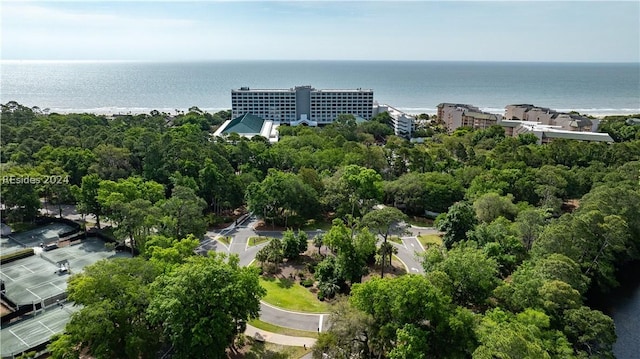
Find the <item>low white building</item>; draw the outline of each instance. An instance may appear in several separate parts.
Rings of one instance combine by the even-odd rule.
[[[615,142],[608,133],[601,133],[586,131],[575,131],[563,129],[561,126],[548,125],[532,121],[504,120],[500,124],[505,130],[505,134],[515,137],[521,134],[532,133],[538,138],[538,144],[548,143],[559,138],[584,141],[607,142]]]
[[[382,105],[374,104],[374,115],[382,113],[388,113],[392,119],[392,123],[395,135],[408,138],[411,137],[414,127],[415,117],[407,114],[389,105],[385,104]]]

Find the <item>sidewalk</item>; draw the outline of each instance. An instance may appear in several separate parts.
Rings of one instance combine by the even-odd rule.
[[[247,324],[247,327],[244,334],[253,338],[258,332],[266,342],[283,345],[292,346],[306,346],[309,350],[315,343],[317,339],[305,337],[296,337],[278,334],[269,332],[259,329]]]

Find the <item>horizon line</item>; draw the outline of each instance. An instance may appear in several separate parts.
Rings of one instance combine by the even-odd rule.
[[[142,60],[130,59],[0,59],[0,63],[12,64],[27,63],[155,63],[159,64],[164,63],[194,63],[237,62],[400,62],[413,63],[420,62],[443,63],[513,63],[546,64],[640,64],[638,61],[581,61],[577,60],[567,61],[549,60],[551,61],[531,60],[425,60],[410,59],[406,60],[392,59],[198,59],[150,60],[146,59]]]

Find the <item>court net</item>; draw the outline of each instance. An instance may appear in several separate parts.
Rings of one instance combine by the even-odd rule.
[[[56,266],[58,266],[58,263],[55,261],[54,261],[46,256],[45,257],[44,253],[40,253],[40,257],[44,259],[52,264]]]

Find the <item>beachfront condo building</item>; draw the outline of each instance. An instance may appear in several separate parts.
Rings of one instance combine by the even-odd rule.
[[[276,123],[296,125],[302,123],[313,126],[328,124],[334,121],[340,114],[350,114],[365,120],[371,119],[373,115],[373,90],[367,89],[316,89],[310,86],[298,86],[288,89],[253,89],[245,87],[232,91],[232,118],[237,118],[247,113]]]
[[[565,113],[543,107],[539,107],[529,104],[513,104],[505,107],[505,119],[510,120],[516,120],[532,122],[536,122],[543,125],[551,126],[555,126],[561,129],[569,131],[592,132],[596,132],[600,121],[596,119],[591,119],[576,113]]]
[[[465,104],[446,103],[442,103],[437,106],[437,113],[438,119],[444,123],[450,133],[456,129],[463,126],[475,129],[484,129],[498,124],[502,117],[501,115],[481,111],[480,109],[474,106]]]
[[[505,131],[505,135],[516,137],[522,134],[530,133],[536,136],[539,144],[548,143],[558,138],[586,141],[613,142],[613,140],[607,133],[596,133],[599,121],[574,113],[563,113],[550,109],[526,104],[506,105],[504,116],[485,112],[474,106],[466,104],[442,103],[437,106],[438,119],[445,123],[449,132],[464,126],[476,129],[484,129],[494,125],[500,125]]]

